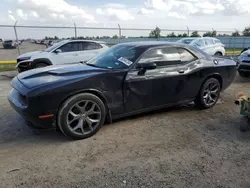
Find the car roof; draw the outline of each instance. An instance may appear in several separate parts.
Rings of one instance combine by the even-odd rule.
[[[138,42],[129,42],[118,44],[119,45],[125,45],[130,46],[143,47],[148,48],[162,46],[174,46],[185,47],[189,48],[190,46],[184,44],[176,43],[178,42],[173,42],[157,41],[142,41]]]
[[[66,40],[64,41],[73,42],[71,41],[78,42],[93,42],[101,44],[107,43],[103,41],[100,41],[91,40],[87,40],[75,39],[77,40],[71,39],[73,40]]]

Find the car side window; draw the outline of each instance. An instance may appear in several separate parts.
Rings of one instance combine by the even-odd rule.
[[[82,45],[81,49],[84,50],[94,50],[102,48],[103,47],[99,44],[94,42],[82,42],[81,45]]]
[[[221,44],[221,41],[217,39],[214,39],[214,42],[217,44]]]
[[[178,48],[178,51],[180,55],[181,63],[186,63],[191,62],[197,59],[196,57],[187,50],[183,48]]]
[[[72,42],[65,44],[57,49],[59,49],[63,52],[61,53],[68,52],[80,51],[79,44],[79,42]]]
[[[199,39],[195,41],[194,43],[197,47],[201,48],[199,47],[204,47],[205,45],[205,43],[203,39]]]
[[[157,67],[161,67],[165,66],[174,65],[183,64],[196,60],[196,57],[187,50],[183,48],[170,47],[166,47],[164,48],[160,48],[148,50],[148,51],[144,53],[140,60],[139,59],[138,64],[140,64],[150,62],[155,62],[157,66]]]
[[[179,53],[177,49],[178,48],[172,47],[166,47],[164,48],[158,48],[149,50],[143,54],[142,58],[139,60],[138,64],[140,64],[150,62],[155,62],[157,66],[163,66],[180,64],[181,62],[181,58]]]
[[[205,39],[206,46],[207,45],[213,45],[214,43],[215,42],[211,39]]]

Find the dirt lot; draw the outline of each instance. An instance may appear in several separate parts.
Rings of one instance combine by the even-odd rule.
[[[234,83],[229,89],[222,93],[220,102],[212,109],[200,111],[191,106],[173,108],[124,119],[103,127],[96,135],[88,139],[79,141],[71,141],[58,132],[48,131],[32,131],[24,124],[8,103],[6,97],[9,90],[10,79],[2,76],[0,80],[0,167],[0,187],[32,188],[37,187],[65,187],[69,188],[82,187],[169,187],[211,187],[220,188],[225,187],[250,188],[250,131],[242,134],[239,130],[239,124],[245,122],[239,117],[238,108],[234,105],[235,93],[249,90],[250,80],[237,77]]]
[[[18,50],[16,49],[4,49],[2,45],[0,43],[0,61],[17,60],[15,59],[19,56],[18,54]],[[29,42],[23,42],[20,46],[20,52],[21,54],[33,51],[42,50],[46,48],[46,46],[44,45],[28,43]]]

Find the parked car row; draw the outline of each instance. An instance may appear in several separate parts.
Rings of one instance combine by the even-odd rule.
[[[13,107],[25,120],[31,126],[38,128],[58,128],[67,136],[76,139],[83,139],[92,136],[101,128],[103,124],[119,118],[179,104],[184,104],[194,101],[197,106],[202,109],[212,108],[217,102],[221,91],[229,87],[236,75],[236,62],[232,59],[209,55],[195,45],[185,44],[181,42],[176,43],[158,42],[134,42],[119,44],[109,48],[101,42],[82,40],[62,41],[42,51],[28,53],[18,57],[17,69],[22,73],[13,79],[11,84],[13,88],[8,95],[9,102]],[[220,55],[225,55],[222,49]]]
[[[22,44],[22,41],[18,40],[20,41],[12,40],[4,40],[2,43],[4,49],[13,49],[17,48],[17,46]]]
[[[40,44],[46,45],[48,47],[52,46],[52,45],[61,41],[63,40],[31,40],[31,43]]]

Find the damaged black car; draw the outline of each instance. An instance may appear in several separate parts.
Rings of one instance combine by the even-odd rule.
[[[234,80],[236,73],[236,62],[230,59],[209,56],[202,51],[194,47],[176,43],[156,42],[135,42],[120,44],[112,47],[103,53],[93,58],[87,62],[81,62],[76,64],[53,66],[31,70],[20,74],[14,78],[11,84],[13,88],[8,95],[9,102],[13,107],[27,122],[35,127],[44,128],[58,127],[66,136],[76,139],[83,139],[94,135],[102,126],[106,122],[111,122],[115,119],[179,104],[184,104],[194,101],[197,106],[202,109],[212,108],[217,102],[221,91],[227,88]]]

